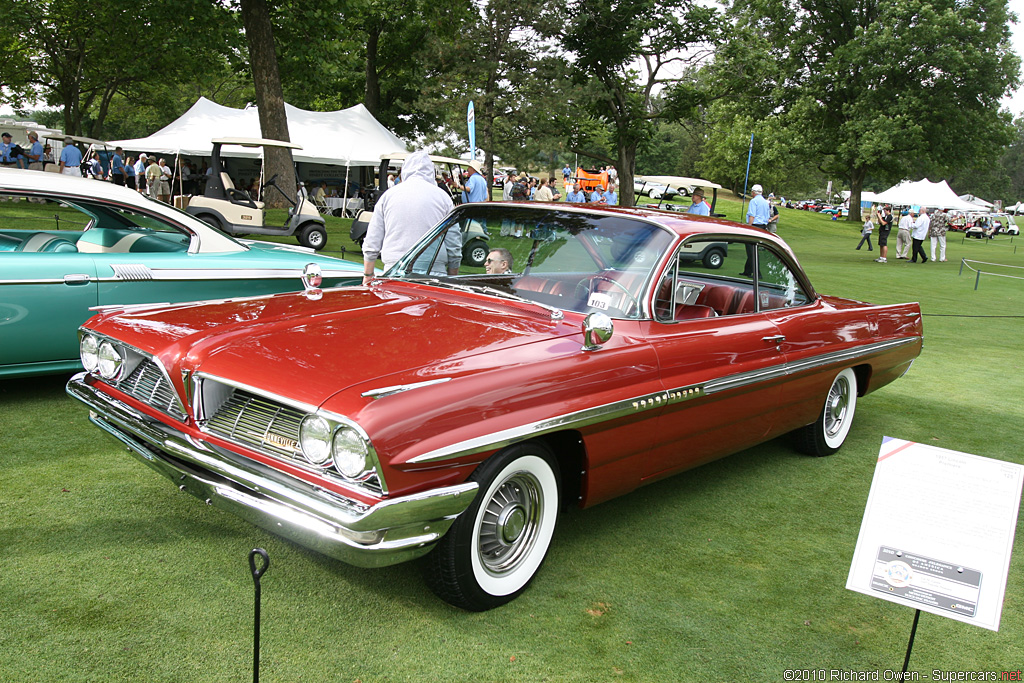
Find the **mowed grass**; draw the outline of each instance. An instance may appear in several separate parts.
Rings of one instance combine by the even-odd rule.
[[[882,436],[888,435],[1024,464],[1021,317],[1024,313],[1024,281],[983,276],[976,292],[973,274],[958,275],[960,257],[1024,266],[1024,242],[963,243],[951,233],[947,263],[873,263],[876,252],[855,251],[860,226],[805,212],[782,210],[780,234],[791,244],[819,292],[883,303],[919,300],[925,315],[925,350],[906,377],[860,401],[853,429],[844,448],[832,458],[814,459],[795,454],[786,438],[772,441],[593,508],[563,514],[548,560],[533,585],[517,601],[489,613],[471,614],[449,607],[427,591],[416,563],[374,570],[354,568],[307,551],[183,494],[88,424],[85,409],[65,396],[63,376],[0,382],[0,681],[238,681],[252,678],[253,587],[246,556],[252,547],[265,547],[272,558],[263,586],[261,681],[782,681],[786,669],[900,670],[914,611],[844,589]],[[919,672],[1017,670],[1024,659],[1024,573],[1021,543],[1016,544],[999,633],[923,613],[910,667]],[[348,220],[331,219],[329,252],[338,252],[347,239]],[[737,218],[741,202],[720,197],[718,208]],[[361,351],[338,349],[358,365]]]

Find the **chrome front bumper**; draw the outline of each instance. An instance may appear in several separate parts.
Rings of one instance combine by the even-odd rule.
[[[196,439],[142,413],[100,391],[85,381],[86,373],[78,373],[67,384],[67,394],[90,407],[90,421],[120,441],[137,458],[178,485],[179,489],[259,526],[323,554],[360,567],[376,567],[399,563],[426,554],[474,499],[478,484],[466,483],[379,502],[371,506],[286,475],[263,464]]]

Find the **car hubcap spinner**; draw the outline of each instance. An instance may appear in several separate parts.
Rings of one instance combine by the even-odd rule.
[[[842,429],[849,401],[850,387],[845,378],[841,378],[833,384],[828,397],[825,414],[825,432],[830,437],[835,435]]]
[[[479,531],[478,552],[484,568],[491,574],[500,575],[513,571],[532,550],[538,537],[542,510],[540,482],[530,473],[519,472],[510,477],[497,488],[490,499],[486,501]]]

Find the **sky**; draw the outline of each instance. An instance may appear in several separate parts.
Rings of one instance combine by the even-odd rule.
[[[1009,0],[1008,5],[1010,10],[1018,16],[1018,23],[1011,24],[1012,40],[1012,46],[1017,55],[1024,57],[1024,0]],[[1024,85],[1011,96],[1003,100],[1003,105],[1009,108],[1015,117],[1021,116],[1024,112]]]

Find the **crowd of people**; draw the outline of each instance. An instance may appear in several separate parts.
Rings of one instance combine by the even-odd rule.
[[[946,236],[950,223],[948,209],[933,209],[910,207],[901,211],[901,217],[897,223],[896,258],[916,263],[920,257],[922,264],[931,261],[946,261]],[[887,204],[880,208],[872,207],[861,228],[861,239],[856,248],[859,251],[865,243],[872,252],[871,237],[877,225],[878,231],[877,239],[880,255],[874,261],[887,264],[888,245],[887,241],[895,220],[892,211],[892,206]],[[923,246],[926,239],[930,240],[930,258],[926,254]]]

